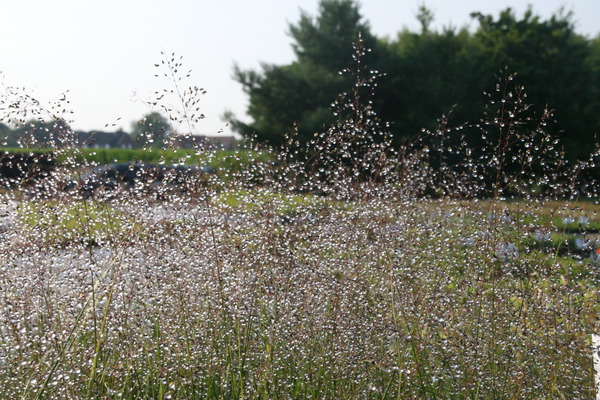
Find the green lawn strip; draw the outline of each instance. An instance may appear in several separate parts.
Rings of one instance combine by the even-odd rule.
[[[54,243],[64,243],[76,240],[91,244],[113,239],[122,234],[126,225],[126,217],[120,212],[115,210],[106,203],[79,201],[68,203],[54,201],[32,202],[22,202],[19,207],[19,218],[22,223],[45,242]]]
[[[252,164],[273,162],[274,158],[273,154],[265,151],[245,150],[218,150],[214,151],[190,149],[129,149],[113,148],[107,149],[85,148],[69,148],[65,149],[2,147],[0,151],[15,154],[54,154],[57,162],[61,164],[68,158],[80,165],[85,162],[103,164],[139,161],[149,163],[176,164],[210,166],[220,171],[227,171],[231,172],[242,171]]]

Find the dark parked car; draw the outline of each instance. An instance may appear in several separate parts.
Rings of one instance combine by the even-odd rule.
[[[182,185],[205,174],[215,173],[213,167],[179,166],[169,166],[134,162],[129,163],[116,163],[98,166],[92,169],[82,176],[77,187],[86,192],[92,192],[101,187],[104,188],[113,189],[120,185],[134,186],[137,182],[150,185]]]

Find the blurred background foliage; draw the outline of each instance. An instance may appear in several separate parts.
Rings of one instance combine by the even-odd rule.
[[[365,74],[377,71],[386,74],[380,78],[375,98],[368,99],[381,119],[389,123],[398,143],[404,138],[412,137],[423,129],[436,130],[444,114],[449,115],[447,123],[456,126],[465,122],[478,123],[482,118],[487,97],[484,92],[493,92],[500,69],[515,73],[519,84],[524,85],[534,115],[541,116],[546,106],[555,111],[553,126],[546,128],[561,136],[567,158],[573,160],[588,157],[600,128],[600,36],[591,39],[576,32],[572,14],[559,10],[548,19],[541,18],[531,8],[522,15],[516,15],[509,7],[498,15],[470,14],[479,25],[473,30],[448,26],[440,30],[431,30],[431,23],[435,17],[425,6],[421,6],[417,15],[422,30],[415,32],[404,29],[394,38],[378,38],[373,35],[368,22],[361,16],[359,3],[352,0],[321,0],[317,17],[302,13],[299,21],[289,27],[297,60],[287,65],[263,64],[261,70],[244,70],[236,66],[233,75],[249,96],[248,112],[252,122],[244,122],[230,114],[226,116],[236,131],[245,136],[254,136],[260,141],[273,145],[283,145],[285,135],[297,127],[300,143],[306,143],[335,119],[330,110],[338,94],[352,86],[349,76],[339,74],[341,70],[352,64],[353,44],[361,33],[366,48],[372,49],[364,58]]]

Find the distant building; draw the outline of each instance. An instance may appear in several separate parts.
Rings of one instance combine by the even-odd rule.
[[[115,132],[92,131],[88,132],[80,131],[75,132],[79,147],[90,148],[121,148],[130,149],[136,147],[130,135],[122,130]],[[179,135],[171,136],[168,140],[169,145],[175,148],[188,149],[199,147],[205,148],[212,147],[219,149],[230,150],[235,150],[235,136],[217,136],[191,135],[187,135]]]
[[[236,140],[234,136],[214,136],[210,137],[206,137],[212,144],[217,146],[218,147],[222,147],[223,150],[234,150],[235,148]]]
[[[185,134],[178,134],[172,136],[168,139],[171,146],[175,148],[184,149],[189,149],[199,147],[207,147],[209,144],[205,136]]]
[[[79,146],[86,148],[121,148],[130,149],[134,147],[134,143],[130,136],[126,132],[119,130],[116,132],[112,132],[92,131],[88,132],[78,131],[75,133]]]
[[[235,136],[216,136],[194,135],[187,135],[177,135],[170,138],[170,141],[175,148],[188,149],[198,147],[214,147],[225,150],[235,150]]]

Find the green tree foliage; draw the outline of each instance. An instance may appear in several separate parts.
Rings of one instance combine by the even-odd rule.
[[[171,127],[167,119],[161,114],[157,112],[151,112],[138,121],[133,123],[131,135],[136,144],[140,146],[147,146],[157,148],[161,147],[166,139],[171,135],[172,131]]]
[[[568,156],[584,157],[591,147],[585,144],[593,139],[600,126],[593,104],[598,85],[594,80],[592,65],[598,65],[598,61],[586,61],[592,56],[588,40],[575,33],[570,14],[559,13],[546,20],[534,15],[530,8],[520,19],[509,8],[496,17],[476,13],[472,15],[479,23],[478,29],[472,34],[465,30],[447,28],[439,32],[429,30],[430,15],[418,16],[423,28],[419,34],[405,30],[399,34],[396,41],[386,43],[386,63],[380,68],[389,74],[385,79],[378,104],[383,116],[394,123],[396,133],[402,136],[410,136],[422,128],[433,129],[438,125],[438,118],[453,108],[451,123],[476,122],[480,119],[487,99],[482,91],[493,91],[499,69],[515,72],[519,83],[524,84],[528,97],[525,102],[531,103],[538,117],[542,115],[546,106],[556,110],[555,116],[558,123],[554,129],[565,131],[564,142]]]
[[[564,130],[564,142],[567,153],[573,157],[582,157],[589,151],[594,132],[600,131],[600,121],[597,110],[593,106],[597,101],[597,88],[592,84],[595,80],[593,67],[590,63],[592,55],[590,41],[575,32],[571,14],[560,11],[547,20],[543,20],[529,8],[520,20],[509,7],[496,18],[478,13],[471,14],[479,23],[479,28],[474,36],[474,41],[479,47],[483,72],[489,74],[488,83],[493,79],[490,72],[504,66],[517,74],[517,79],[524,85],[529,97],[529,101],[540,115],[546,105],[555,110],[558,129]]]
[[[3,141],[2,146],[7,146],[9,145],[9,141],[12,139],[11,136],[12,131],[9,126],[5,124],[0,122],[0,139]]]
[[[600,119],[600,113],[597,112],[600,110],[600,34],[596,38],[590,41],[590,54],[586,59],[586,68],[590,69],[592,75],[592,79],[588,88],[591,90],[591,95],[592,99],[588,105],[586,112],[586,114],[595,115]],[[600,136],[600,129],[596,129],[595,132]],[[599,127],[600,123],[596,121],[595,127]]]
[[[448,27],[438,31],[430,29],[434,14],[425,7],[420,7],[417,18],[421,24],[421,32],[414,32],[404,29],[393,39],[377,39],[371,35],[368,23],[363,20],[357,2],[350,0],[322,0],[316,19],[303,12],[298,23],[289,27],[297,60],[287,65],[263,65],[262,71],[243,71],[236,67],[235,76],[250,98],[248,113],[253,121],[247,125],[230,117],[233,127],[244,135],[256,134],[258,139],[276,145],[282,143],[285,134],[297,125],[300,141],[307,141],[334,121],[330,108],[338,93],[351,90],[352,84],[337,72],[351,65],[352,44],[361,32],[367,48],[373,49],[365,61],[371,68],[387,74],[380,79],[374,100],[375,110],[382,120],[390,122],[392,131],[398,139],[415,135],[422,129],[436,129],[443,115],[450,112],[448,122],[457,125],[464,122],[478,123],[483,116],[484,106],[488,98],[483,92],[493,92],[498,74],[502,69],[514,74],[529,96],[525,101],[532,104],[532,119],[543,115],[546,106],[555,110],[556,125],[548,129],[554,132],[564,131],[563,142],[569,158],[584,158],[591,149],[595,134],[600,132],[600,37],[592,40],[575,33],[572,14],[560,11],[545,21],[530,9],[519,17],[509,8],[496,16],[473,13],[472,17],[480,24],[474,32]]]
[[[353,50],[353,44],[361,33],[366,46],[370,47],[374,46],[374,39],[370,32],[369,25],[365,22],[355,1],[351,0],[322,0],[319,5],[319,14],[316,19],[303,12],[297,25],[290,25],[290,34],[295,41],[293,47],[299,63],[309,63],[321,66],[326,70],[335,73],[347,67],[352,60]]]
[[[424,25],[422,33],[415,33],[405,30],[400,33],[395,41],[386,41],[380,69],[385,73],[377,95],[376,103],[378,111],[382,118],[392,123],[394,133],[399,137],[413,136],[422,129],[435,129],[439,124],[439,118],[454,108],[453,121],[461,122],[478,118],[481,111],[481,82],[477,57],[473,50],[472,39],[466,30],[455,31],[449,28],[439,32],[428,30]]]
[[[45,148],[57,148],[69,145],[73,138],[73,131],[67,122],[61,119],[50,121],[46,121],[39,119],[31,119],[12,131],[9,130],[3,133],[6,145],[10,147]]]
[[[286,66],[263,65],[261,71],[235,69],[234,77],[241,84],[250,98],[249,114],[254,121],[248,125],[230,116],[233,127],[246,136],[255,134],[259,140],[277,145],[283,142],[284,134],[290,131],[297,123],[300,138],[306,141],[334,120],[330,108],[338,93],[349,86],[348,78],[339,74],[340,70],[352,63],[353,42],[357,40],[360,31],[367,47],[372,48],[376,46],[376,40],[371,34],[368,24],[362,20],[358,5],[353,0],[322,0],[319,5],[319,14],[316,19],[303,12],[298,24],[290,26],[290,33],[294,41],[293,47],[297,57],[296,61]]]

